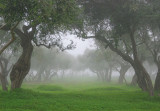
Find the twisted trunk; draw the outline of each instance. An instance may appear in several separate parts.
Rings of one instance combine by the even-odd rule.
[[[145,73],[141,70],[143,69],[139,69],[135,68],[135,72],[137,76],[137,82],[139,87],[144,91],[149,91],[150,90],[149,86],[150,88],[150,81],[146,80],[149,78],[146,76],[145,77]]]
[[[150,96],[153,96],[154,94],[153,87],[151,79],[149,75],[144,67],[141,62],[135,62],[135,65],[134,63],[133,67],[135,71],[135,75],[133,79],[134,79],[134,82],[130,84],[136,85],[136,80],[138,85],[143,91],[145,91],[149,92]]]
[[[31,42],[31,40],[28,36],[26,37],[27,36],[23,37],[25,36],[21,37],[21,46],[23,49],[22,54],[18,60],[14,65],[10,74],[11,86],[12,91],[13,89],[20,88],[24,79],[28,73],[30,69],[31,57],[33,50],[33,46]]]
[[[135,70],[136,75],[137,73],[138,80],[138,84],[140,88],[144,91],[145,91],[149,92],[150,96],[153,96],[154,94],[153,87],[151,79],[149,75],[140,61],[138,57],[137,47],[136,46],[136,42],[134,36],[134,31],[130,30],[130,36],[132,47],[133,52],[134,62],[135,63],[133,67]]]
[[[130,63],[134,69],[138,79],[138,84],[142,90],[149,92],[150,96],[153,96],[154,94],[153,87],[151,79],[149,75],[140,61],[139,61],[136,44],[134,36],[134,31],[132,30],[130,30],[130,36],[131,44],[133,52],[133,58],[128,55],[124,53],[120,50],[118,48],[114,47],[114,45],[104,37],[98,37],[100,38],[95,37],[99,40],[106,43],[107,44],[107,48],[108,47],[113,51],[117,53],[119,55],[126,61]]]

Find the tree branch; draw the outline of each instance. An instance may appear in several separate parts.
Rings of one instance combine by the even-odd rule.
[[[14,30],[17,26],[19,23],[18,21],[17,24],[13,27],[12,27],[10,31],[11,31],[11,37],[12,37],[10,41],[5,45],[4,46],[0,51],[0,56],[2,54],[5,49],[6,49],[14,42],[16,38],[15,37]],[[3,26],[3,28],[4,28],[4,27]]]
[[[133,67],[134,65],[134,61],[133,60],[129,55],[125,54],[121,51],[113,46],[113,44],[108,41],[105,37],[98,37],[98,38],[95,36],[88,36],[87,38],[86,36],[86,40],[88,38],[95,38],[96,40],[96,38],[101,41],[107,44],[110,49],[114,52],[115,52],[120,56],[126,61],[129,62]]]
[[[6,25],[5,23],[4,25],[0,26],[0,30],[4,28]]]

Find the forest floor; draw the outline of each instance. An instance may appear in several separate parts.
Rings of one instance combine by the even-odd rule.
[[[58,83],[30,83],[26,83],[23,85],[23,89],[21,89],[13,91],[6,92],[0,91],[0,111],[160,111],[160,97],[156,96],[154,97],[150,97],[147,93],[143,92],[138,88],[124,85],[110,84],[97,82],[83,83],[76,83],[68,82],[60,83],[56,82]]]

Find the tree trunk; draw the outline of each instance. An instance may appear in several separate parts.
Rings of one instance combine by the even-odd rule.
[[[37,82],[41,82],[42,80],[42,72],[40,72],[38,73]]]
[[[145,91],[149,92],[150,96],[153,96],[154,94],[153,87],[151,79],[149,75],[141,63],[139,62],[140,63],[136,63],[136,68],[133,69],[135,69],[135,73],[137,74],[138,81],[137,82],[139,87],[144,91]]]
[[[7,78],[4,74],[0,73],[0,77],[2,88],[4,91],[8,91],[7,84]]]
[[[42,80],[42,74],[43,74],[45,69],[44,66],[41,66],[38,72],[37,73],[38,78],[37,76],[37,82],[41,82]]]
[[[109,71],[110,70],[106,69],[105,74],[105,79],[108,83],[109,81]]]
[[[119,84],[122,84],[124,79],[125,79],[125,75],[128,70],[130,66],[126,65],[121,65],[120,73],[119,80]]]
[[[100,72],[102,81],[105,82],[105,73],[102,71]]]
[[[136,86],[138,81],[137,75],[135,73],[132,79],[131,84],[132,86]]]
[[[138,80],[138,84],[140,88],[144,91],[148,91],[151,97],[152,96],[154,95],[153,87],[151,79],[149,75],[140,61],[138,57],[137,47],[136,42],[134,36],[134,30],[131,29],[130,32],[130,37],[132,46],[133,54],[133,56],[135,65],[134,67],[136,75],[137,73]]]
[[[160,91],[160,67],[159,65],[158,70],[155,82],[154,89],[156,91]]]
[[[97,70],[96,74],[98,78],[98,80],[101,80],[101,77],[98,71]]]
[[[28,73],[30,69],[31,60],[31,56],[33,51],[33,46],[31,42],[31,39],[27,36],[28,37],[24,36],[26,37],[21,37],[21,45],[23,49],[22,54],[18,60],[14,65],[10,74],[11,86],[12,91],[13,89],[20,88],[22,84],[23,80],[26,76]]]
[[[62,78],[64,78],[65,74],[65,72],[66,71],[62,70],[62,76],[61,74]]]
[[[112,67],[109,68],[109,69],[108,82],[111,82],[112,72]]]
[[[158,70],[155,82],[154,89],[156,91],[160,91],[160,55],[159,57],[158,52],[154,52],[153,56],[154,58],[154,60],[157,66]]]
[[[138,84],[142,90],[148,91],[151,97],[154,94],[152,82],[149,75],[146,70],[145,70],[143,66],[139,60],[137,53],[137,49],[135,40],[133,31],[131,31],[130,36],[131,41],[132,45],[133,55],[134,59],[128,55],[124,53],[118,49],[114,47],[112,43],[111,43],[104,37],[99,38],[99,40],[103,41],[101,42],[106,42],[106,43],[112,51],[116,52],[119,55],[126,61],[130,63],[134,69],[138,79]]]
[[[2,57],[0,59],[0,65],[1,69],[0,76],[0,81],[2,82],[0,82],[2,86],[2,88],[5,92],[6,91],[8,90],[7,86],[8,84],[7,77],[10,70],[7,70],[8,64],[9,63],[7,59]]]

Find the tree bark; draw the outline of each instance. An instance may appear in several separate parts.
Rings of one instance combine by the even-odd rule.
[[[11,90],[18,88],[20,88],[24,79],[28,73],[30,69],[31,61],[31,57],[33,50],[33,46],[31,42],[31,40],[28,36],[19,37],[21,38],[21,46],[23,49],[22,54],[18,60],[14,65],[10,74],[11,86]]]
[[[7,70],[8,66],[8,62],[9,63],[7,59],[2,57],[0,59],[0,64],[1,70],[0,75],[0,79],[2,87],[3,90],[6,91],[8,90],[7,86],[8,84],[7,77],[10,70],[11,69]]]
[[[138,81],[137,75],[135,73],[132,79],[131,84],[132,86],[136,86]]]
[[[0,77],[2,88],[4,91],[8,91],[7,84],[7,78],[4,74],[0,73]]]

